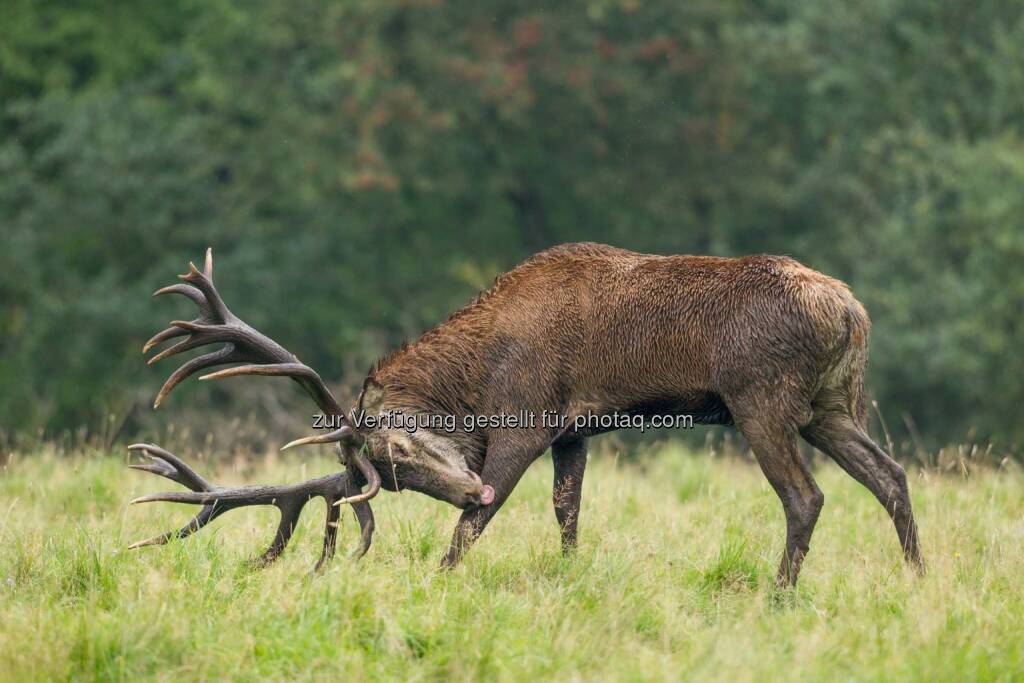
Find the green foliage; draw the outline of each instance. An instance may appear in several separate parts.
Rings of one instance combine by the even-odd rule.
[[[1024,3],[946,1],[655,3],[603,0],[584,3],[237,2],[181,0],[162,4],[8,2],[0,31],[0,425],[10,432],[99,426],[109,412],[132,417],[149,401],[162,373],[142,368],[136,349],[174,313],[146,297],[210,243],[217,249],[222,291],[242,316],[282,341],[327,376],[352,385],[378,354],[436,323],[499,272],[552,243],[588,239],[659,253],[784,252],[850,283],[875,322],[870,385],[898,439],[914,423],[930,444],[967,435],[1011,449],[1024,435],[1017,407],[1024,399],[1022,305],[1024,139]]]

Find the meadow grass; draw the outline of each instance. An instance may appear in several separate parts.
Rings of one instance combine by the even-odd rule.
[[[634,464],[592,456],[585,481],[579,551],[563,559],[550,502],[551,464],[547,457],[536,463],[460,568],[448,573],[436,569],[459,512],[415,493],[383,494],[375,503],[378,531],[371,552],[358,563],[340,557],[321,575],[308,574],[319,553],[324,512],[311,504],[287,553],[270,569],[251,570],[245,561],[269,543],[276,521],[273,509],[233,511],[193,538],[160,548],[125,551],[129,542],[181,524],[193,510],[165,503],[127,507],[129,498],[176,485],[124,467],[124,458],[107,452],[61,459],[47,454],[13,457],[0,475],[0,679],[15,681],[64,679],[287,680],[329,677],[350,680],[779,680],[1009,680],[1024,677],[1024,476],[1014,468],[973,472],[968,478],[912,470],[911,486],[929,571],[923,579],[904,568],[894,529],[877,501],[833,465],[821,462],[816,475],[827,498],[797,590],[776,591],[772,585],[784,534],[781,506],[754,464],[666,447]],[[222,462],[212,478],[220,483],[295,481],[333,470],[329,458],[284,460],[272,457]],[[353,544],[357,525],[347,512],[339,540]]]

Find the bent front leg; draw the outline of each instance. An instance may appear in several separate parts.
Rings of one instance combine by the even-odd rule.
[[[577,547],[577,529],[581,500],[583,479],[587,460],[587,447],[584,439],[567,442],[557,442],[552,445],[552,457],[554,468],[554,477],[552,493],[553,505],[561,536],[562,553],[569,554]]]
[[[471,507],[464,510],[457,524],[448,550],[441,562],[441,567],[445,569],[455,567],[507,499],[527,468],[540,454],[543,450],[537,450],[525,452],[520,449],[516,451],[489,448],[481,476],[483,482],[492,486],[495,492],[494,500],[491,504]]]

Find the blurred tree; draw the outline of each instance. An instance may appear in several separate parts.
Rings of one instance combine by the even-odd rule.
[[[351,382],[383,351],[431,326],[522,257],[557,242],[590,239],[657,253],[786,253],[850,283],[876,322],[870,385],[892,427],[910,415],[930,443],[974,434],[1012,447],[1024,437],[1019,416],[1024,281],[1021,277],[1024,90],[1024,3],[884,0],[798,4],[769,0],[673,4],[612,0],[572,3],[358,2],[183,0],[159,4],[13,2],[0,28],[0,426],[13,431],[96,425],[109,410],[122,414],[148,402],[164,373],[141,365],[137,348],[184,304],[152,304],[145,295],[214,244],[224,293],[237,311],[332,377]],[[207,388],[203,409],[239,398]]]

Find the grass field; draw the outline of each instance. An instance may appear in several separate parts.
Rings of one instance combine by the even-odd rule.
[[[826,502],[797,591],[774,591],[772,581],[783,539],[783,517],[777,499],[753,464],[666,447],[637,466],[593,456],[585,480],[580,552],[566,560],[560,555],[550,499],[550,460],[537,462],[460,569],[446,574],[436,569],[458,511],[416,494],[382,494],[375,504],[378,532],[371,552],[357,564],[340,557],[320,576],[308,576],[319,551],[323,508],[311,505],[287,554],[268,570],[250,570],[244,560],[270,542],[276,513],[269,509],[234,511],[188,541],[127,552],[127,543],[182,523],[193,510],[165,503],[127,507],[134,496],[176,485],[124,468],[121,455],[13,457],[0,475],[0,679],[15,681],[61,679],[284,680],[331,677],[343,680],[680,680],[1008,680],[1024,678],[1024,478],[1016,468],[972,472],[969,477],[912,471],[911,485],[929,571],[922,579],[903,567],[895,533],[881,506],[833,465],[823,462],[816,471]],[[330,460],[271,459],[221,463],[212,479],[221,483],[295,481],[332,470]],[[357,525],[347,512],[340,542],[353,543]]]

